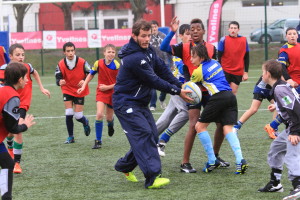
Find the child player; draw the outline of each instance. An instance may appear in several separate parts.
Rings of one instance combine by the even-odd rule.
[[[114,113],[112,105],[112,100],[113,88],[116,82],[116,78],[120,64],[114,59],[116,54],[116,48],[113,44],[108,44],[103,48],[104,54],[104,59],[101,59],[95,62],[93,68],[91,69],[89,74],[85,80],[82,86],[78,91],[79,95],[83,91],[88,84],[93,78],[96,73],[98,73],[98,85],[96,89],[96,95],[97,109],[95,125],[96,138],[94,146],[91,148],[96,149],[101,148],[102,142],[102,137],[103,123],[104,113],[106,117],[108,128],[108,135],[111,136],[114,134],[114,127],[113,129],[114,122],[113,115]],[[106,108],[106,114],[105,112]]]
[[[208,91],[210,97],[195,127],[197,132],[198,137],[203,146],[208,158],[206,165],[203,170],[205,172],[210,172],[214,169],[220,167],[220,162],[215,156],[211,140],[207,128],[211,122],[220,123],[223,129],[223,132],[225,137],[229,143],[236,157],[236,174],[244,174],[248,166],[246,160],[243,158],[239,140],[237,136],[233,131],[233,126],[237,119],[237,102],[236,97],[232,92],[232,90],[227,82],[221,66],[218,62],[210,58],[204,45],[200,44],[191,48],[191,61],[195,66],[199,66],[193,73],[191,77],[191,82],[200,82]]]
[[[224,71],[226,78],[232,89],[232,91],[236,96],[240,82],[248,80],[249,57],[249,49],[247,41],[245,37],[238,35],[239,30],[239,23],[235,21],[229,22],[229,26],[228,31],[230,35],[222,37],[218,45],[218,57]]]
[[[32,65],[28,63],[24,63],[25,55],[25,51],[24,47],[20,44],[15,43],[17,44],[12,44],[9,49],[9,56],[11,61],[16,62],[22,63],[27,69],[27,73],[26,76],[28,80],[24,88],[17,90],[20,96],[20,117],[24,119],[28,110],[29,110],[31,102],[32,94],[32,82],[31,75],[34,77],[42,93],[50,98],[50,92],[46,89],[43,86],[38,73],[32,66]],[[22,133],[16,134],[17,135],[9,133],[7,137],[7,144],[10,155],[11,155],[15,162],[14,173],[22,173],[22,169],[20,165],[22,153],[23,153],[23,140]]]
[[[268,108],[272,110],[274,106],[286,125],[286,129],[280,133],[272,143],[268,155],[268,163],[271,169],[271,174],[269,183],[264,187],[257,190],[260,192],[282,192],[283,188],[280,182],[284,163],[285,163],[288,169],[288,177],[292,184],[294,189],[283,200],[300,198],[300,122],[299,120],[300,116],[300,102],[299,95],[293,87],[281,79],[282,73],[282,67],[280,63],[275,60],[269,60],[264,63],[262,67],[263,75],[263,80],[272,87],[271,94],[274,97],[275,105]]]
[[[299,57],[300,51],[300,43],[297,43],[298,34],[296,29],[294,28],[287,28],[286,33],[286,35],[287,43],[283,45],[279,51],[278,60],[282,65],[283,71],[283,76],[286,81],[292,86],[296,88],[297,92],[300,93],[300,86],[299,88],[300,80],[300,55]],[[264,128],[266,132],[270,135],[275,135],[279,125],[281,124],[281,120],[279,117],[275,117],[277,118],[271,122],[272,123],[266,125]]]
[[[6,136],[10,133],[18,134],[24,132],[30,127],[35,124],[32,115],[27,115],[24,119],[20,118],[20,111],[19,107],[20,103],[19,94],[17,90],[24,88],[28,80],[27,75],[27,68],[21,63],[15,62],[11,62],[6,68],[4,75],[5,75],[5,85],[0,87],[0,127],[0,165],[1,169],[0,174],[0,183],[1,199],[10,200],[12,199],[13,170],[15,164],[8,152],[3,142]]]
[[[66,119],[66,123],[68,134],[68,139],[63,143],[68,144],[75,142],[73,131],[74,127],[73,119],[73,115],[77,121],[83,124],[84,132],[87,137],[90,133],[90,128],[88,119],[83,115],[84,103],[84,97],[89,94],[89,88],[87,87],[78,95],[77,91],[82,85],[86,76],[90,70],[90,66],[87,61],[82,58],[75,55],[75,46],[72,42],[68,42],[63,45],[63,50],[65,57],[64,59],[60,60],[56,68],[55,76],[56,78],[56,84],[61,87],[65,108]]]
[[[188,112],[186,102],[180,97],[176,95],[171,95],[170,100],[166,108],[162,114],[156,122],[157,129],[159,134],[162,134],[159,140],[158,149],[160,156],[165,156],[165,147],[168,142],[172,136],[184,126],[188,120]],[[183,84],[185,80],[183,74],[184,74],[183,69],[184,65],[182,60],[175,56],[173,56],[174,70],[173,75]],[[187,24],[182,24],[179,28],[179,37],[183,43],[189,43],[191,39],[190,32],[189,30],[191,25]]]

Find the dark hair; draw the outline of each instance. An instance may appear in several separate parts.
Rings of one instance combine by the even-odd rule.
[[[280,64],[277,60],[273,59],[270,59],[272,60],[266,60],[268,61],[264,62],[263,67],[266,71],[270,73],[271,77],[277,80],[280,79],[281,79],[282,73],[282,67],[281,62]]]
[[[133,26],[132,29],[132,33],[136,36],[138,36],[140,34],[140,30],[147,31],[151,30],[151,23],[145,20],[141,19],[137,21],[136,21]]]
[[[111,48],[115,50],[116,50],[116,46],[112,44],[108,44],[103,47],[103,52],[104,52],[108,49],[106,48]]]
[[[154,24],[158,26],[159,26],[158,22],[156,20],[152,20],[151,23],[151,25]]]
[[[238,22],[236,21],[231,21],[228,26],[229,28],[231,24],[232,25],[233,23],[233,25],[237,25],[239,30],[240,26]]]
[[[63,51],[65,52],[66,51],[66,47],[74,47],[74,51],[75,50],[75,46],[72,42],[68,42],[64,44],[63,47]]]
[[[24,65],[24,64],[17,62],[10,62],[7,66],[5,70],[5,72],[4,77],[5,75],[4,82],[8,85],[12,85],[17,84],[20,78],[25,77],[26,73],[27,73],[27,69]]]
[[[288,27],[286,30],[286,34],[289,32],[287,31],[294,30],[297,32],[296,28],[292,27]]]
[[[191,50],[192,55],[196,54],[196,55],[205,60],[209,60],[211,59],[208,55],[208,53],[206,48],[203,44],[199,44],[197,45],[192,47]]]
[[[24,45],[22,45],[18,43],[14,43],[16,44],[12,44],[9,48],[9,54],[12,55],[13,55],[14,50],[18,48],[25,50],[23,46]]]
[[[179,28],[179,34],[184,35],[184,34],[187,30],[188,32],[190,28],[190,25],[188,24],[182,24]]]
[[[199,23],[201,26],[203,30],[205,30],[204,25],[201,19],[197,18],[195,18],[191,20],[190,25],[197,23]]]

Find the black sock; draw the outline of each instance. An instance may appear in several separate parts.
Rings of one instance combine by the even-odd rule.
[[[66,115],[66,124],[69,137],[73,137],[73,132],[74,126],[73,119],[73,115]]]

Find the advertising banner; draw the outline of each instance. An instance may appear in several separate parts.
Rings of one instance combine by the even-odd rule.
[[[41,49],[42,47],[42,32],[38,31],[39,32],[23,32],[11,33],[11,39],[10,44],[19,43],[23,45],[25,49]]]
[[[215,0],[211,5],[209,15],[207,38],[207,42],[208,42],[215,45],[216,46],[218,42],[219,38],[219,31],[220,23],[222,8],[223,0]]]
[[[56,37],[56,31],[43,31],[43,48],[46,49],[55,49],[57,48]]]

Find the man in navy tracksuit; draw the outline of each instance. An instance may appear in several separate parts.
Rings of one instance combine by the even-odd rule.
[[[131,148],[127,154],[118,160],[115,166],[115,170],[125,173],[127,180],[134,182],[138,181],[132,172],[138,164],[145,177],[145,187],[150,189],[155,188],[159,188],[165,185],[169,184],[170,180],[166,178],[161,178],[161,163],[156,144],[158,143],[158,134],[154,119],[148,107],[151,97],[151,90],[154,89],[174,95],[179,95],[188,102],[192,100],[186,95],[191,91],[181,90],[181,83],[174,77],[169,69],[160,58],[158,58],[153,48],[149,44],[151,33],[151,24],[144,20],[139,20],[133,25],[132,32],[132,36],[128,44],[124,45],[119,52],[119,56],[121,60],[121,66],[117,78],[116,84],[114,88],[113,100],[114,110],[122,126],[130,144]]]

